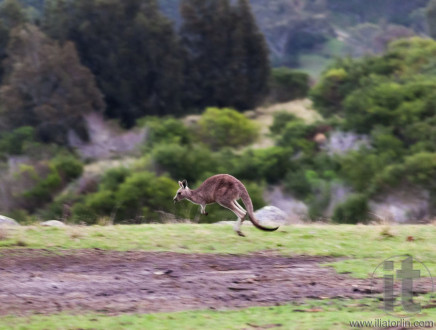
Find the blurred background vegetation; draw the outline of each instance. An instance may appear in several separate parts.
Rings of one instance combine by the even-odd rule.
[[[393,219],[400,222],[431,219],[436,212],[436,41],[436,0],[383,0],[370,2],[361,0],[124,0],[2,0],[0,5],[0,213],[24,223],[41,219],[58,219],[78,223],[136,223],[185,219],[202,222],[211,222],[234,217],[227,211],[212,205],[208,218],[200,215],[197,206],[186,203],[174,205],[171,200],[178,187],[177,180],[184,179],[194,188],[209,176],[218,173],[232,174],[246,183],[256,209],[274,201],[273,190],[280,189],[280,200],[303,202],[307,210],[298,216],[304,220],[330,219],[340,223],[365,222],[378,217],[388,208],[402,209],[391,213]]]

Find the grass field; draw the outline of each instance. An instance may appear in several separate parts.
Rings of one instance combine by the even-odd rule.
[[[338,261],[330,263],[338,272],[361,278],[369,278],[374,270],[384,259],[397,255],[411,255],[424,263],[432,273],[436,274],[435,246],[436,226],[432,225],[376,226],[354,225],[328,225],[316,224],[281,227],[277,232],[269,233],[262,232],[250,226],[243,226],[246,238],[236,237],[230,225],[165,224],[150,224],[152,225],[108,226],[49,228],[35,226],[0,229],[0,254],[7,254],[9,249],[25,248],[57,250],[61,255],[63,249],[86,249],[93,248],[122,251],[132,250],[155,251],[168,251],[186,253],[243,254],[265,250],[284,255],[307,255],[340,257]],[[336,329],[349,328],[349,321],[369,321],[377,319],[387,319],[387,315],[380,309],[380,301],[373,299],[356,300],[344,299],[327,299],[323,300],[310,300],[302,304],[290,304],[282,306],[245,308],[240,310],[200,311],[189,311],[173,313],[110,315],[99,314],[77,315],[36,315],[29,317],[4,316],[0,318],[0,329],[144,329],[248,329],[261,328]],[[429,305],[414,320],[436,320],[436,299]]]
[[[435,257],[436,245],[436,226],[432,225],[377,226],[353,225],[298,225],[283,227],[276,232],[266,233],[249,226],[242,227],[248,237],[244,238],[237,236],[229,225],[200,224],[151,224],[153,225],[107,226],[52,228],[34,226],[2,229],[0,244],[0,253],[5,253],[4,249],[21,247],[52,250],[94,248],[123,251],[132,250],[157,251],[168,251],[186,253],[228,253],[241,254],[259,251],[271,250],[279,254],[290,255],[306,255],[344,257],[344,259],[330,264],[340,273],[345,272],[355,277],[368,277],[383,260],[392,256],[409,254],[421,261],[428,267],[431,273],[436,274],[436,261]]]
[[[272,307],[258,307],[227,311],[195,311],[171,313],[165,313],[138,315],[125,315],[113,316],[92,314],[86,315],[69,315],[63,314],[48,316],[34,316],[26,318],[6,317],[0,320],[0,329],[160,329],[283,329],[343,329],[352,328],[349,322],[373,321],[380,320],[393,322],[402,321],[394,317],[387,317],[380,309],[378,305],[371,300],[327,300],[325,301],[312,301],[299,305],[288,305]],[[436,317],[436,309],[428,309],[420,316],[406,320],[412,322],[434,321]]]

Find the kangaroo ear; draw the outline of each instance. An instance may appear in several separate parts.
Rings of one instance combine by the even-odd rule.
[[[187,180],[186,179],[182,181],[183,188],[187,188]]]
[[[182,188],[184,188],[182,181],[178,181],[179,186]]]

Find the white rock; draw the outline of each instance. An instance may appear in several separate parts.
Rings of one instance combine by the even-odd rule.
[[[62,222],[57,220],[50,220],[48,221],[42,222],[41,224],[42,226],[53,227],[63,227],[67,226]]]
[[[0,226],[20,226],[19,222],[18,224],[14,219],[9,218],[5,216],[0,215]]]
[[[254,213],[257,220],[263,225],[276,224],[283,225],[288,224],[288,217],[286,213],[277,207],[273,206],[266,206],[258,210]]]

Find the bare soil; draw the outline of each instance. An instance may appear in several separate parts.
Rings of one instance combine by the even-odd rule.
[[[334,258],[301,256],[288,257],[278,256],[268,252],[245,255],[187,254],[160,252],[121,252],[97,250],[66,250],[54,252],[45,250],[9,250],[0,252],[0,315],[45,314],[64,312],[98,312],[111,313],[176,311],[194,309],[218,309],[281,304],[312,298],[319,299],[345,297],[352,298],[360,298],[371,293],[369,280],[354,279],[346,275],[337,274],[331,267],[320,267],[321,263],[334,261]]]

